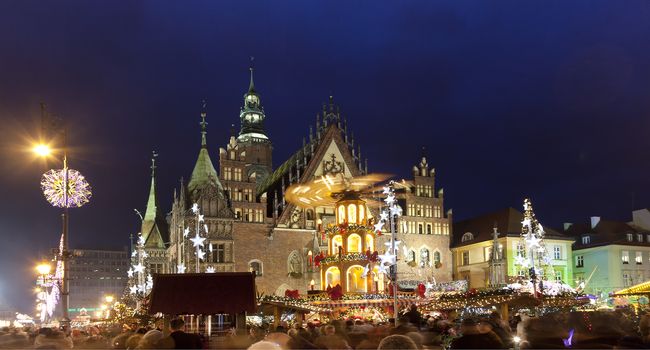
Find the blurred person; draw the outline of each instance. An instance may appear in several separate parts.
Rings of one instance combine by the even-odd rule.
[[[60,349],[69,349],[73,348],[73,342],[71,338],[64,333],[60,331],[47,328],[47,330],[40,332],[36,337],[34,343],[34,349],[47,349],[51,348]]]
[[[200,337],[195,334],[184,333],[185,326],[185,322],[180,318],[176,318],[170,321],[170,330],[171,332],[169,336],[174,342],[174,349],[201,349],[203,345]]]
[[[410,338],[404,335],[394,334],[395,335],[390,335],[381,340],[376,350],[384,350],[395,349],[399,350],[402,349],[413,350],[417,350],[418,348],[415,342]]]
[[[250,350],[284,350],[281,346],[274,342],[263,340],[264,341],[260,341],[253,344],[246,349]]]
[[[466,318],[462,321],[461,328],[461,332],[462,336],[453,340],[451,344],[451,349],[500,349],[505,348],[504,345],[499,338],[494,332],[488,331],[482,334],[477,320],[473,318]]]
[[[143,334],[137,333],[135,334],[134,334],[129,337],[128,338],[126,342],[126,349],[132,350],[130,349],[135,349],[138,347],[139,343],[143,336]]]

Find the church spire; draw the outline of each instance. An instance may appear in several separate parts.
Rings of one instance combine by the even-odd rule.
[[[205,187],[207,185],[211,185],[220,188],[222,187],[218,179],[217,173],[209,156],[207,146],[207,122],[205,121],[207,116],[206,109],[206,103],[204,99],[202,102],[201,122],[200,123],[202,140],[198,158],[196,162],[188,186],[191,197],[197,189]]]
[[[155,162],[158,155],[155,151],[152,151],[151,166],[150,165],[151,171],[151,183],[149,195],[146,209],[144,219],[144,221],[154,221],[156,216],[157,208],[156,186],[155,183],[155,171],[156,167]],[[141,232],[144,234],[148,234],[148,232]]]
[[[207,114],[207,104],[206,99],[202,100],[202,106],[201,117],[202,121],[200,122],[201,128],[201,144],[202,148],[207,148],[207,122],[205,121]]]
[[[156,178],[155,174],[157,153],[152,150],[151,167],[151,183],[147,205],[144,217],[142,221],[141,232],[145,242],[145,246],[149,247],[164,248],[165,244],[168,240],[166,223],[161,213],[158,203],[156,189]]]
[[[254,57],[251,57],[251,63],[249,68],[250,72],[250,80],[248,93],[251,94],[251,93],[255,93],[254,79],[253,78],[254,68],[253,63]]]

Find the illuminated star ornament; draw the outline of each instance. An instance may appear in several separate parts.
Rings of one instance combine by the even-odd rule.
[[[183,232],[183,236],[186,237],[188,237],[190,231],[189,227],[186,227]]]
[[[200,237],[198,233],[197,233],[195,237],[191,239],[190,239],[193,243],[194,247],[202,246],[205,244],[203,243],[206,239],[207,238]]]
[[[130,294],[136,294],[138,291],[138,287],[135,285],[129,287]]]
[[[133,267],[134,272],[140,273],[144,272],[144,268],[146,267],[140,263],[139,263]]]
[[[42,175],[41,182],[41,188],[46,199],[52,206],[64,208],[80,207],[89,202],[89,200],[92,194],[90,185],[82,174],[76,170],[67,168],[69,169],[53,169]]]
[[[184,264],[183,265],[182,263],[177,265],[177,269],[178,273],[185,273],[186,268]]]

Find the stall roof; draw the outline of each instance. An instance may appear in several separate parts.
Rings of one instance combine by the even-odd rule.
[[[618,291],[613,293],[613,296],[618,296],[641,295],[646,295],[650,294],[650,281],[646,281],[646,282],[641,283]]]
[[[240,273],[236,272],[218,273],[168,274],[154,274],[154,283],[152,292],[150,296],[150,303],[149,312],[153,314],[158,312],[171,315],[194,314],[214,314],[225,313],[234,314],[244,312],[254,313],[256,309],[255,277],[253,273],[245,272]]]

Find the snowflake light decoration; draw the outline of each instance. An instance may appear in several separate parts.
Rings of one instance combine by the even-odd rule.
[[[63,208],[80,207],[89,202],[92,192],[89,184],[81,173],[73,169],[53,169],[43,174],[41,181],[41,188],[47,201],[54,206]],[[65,185],[67,181],[67,190]]]

